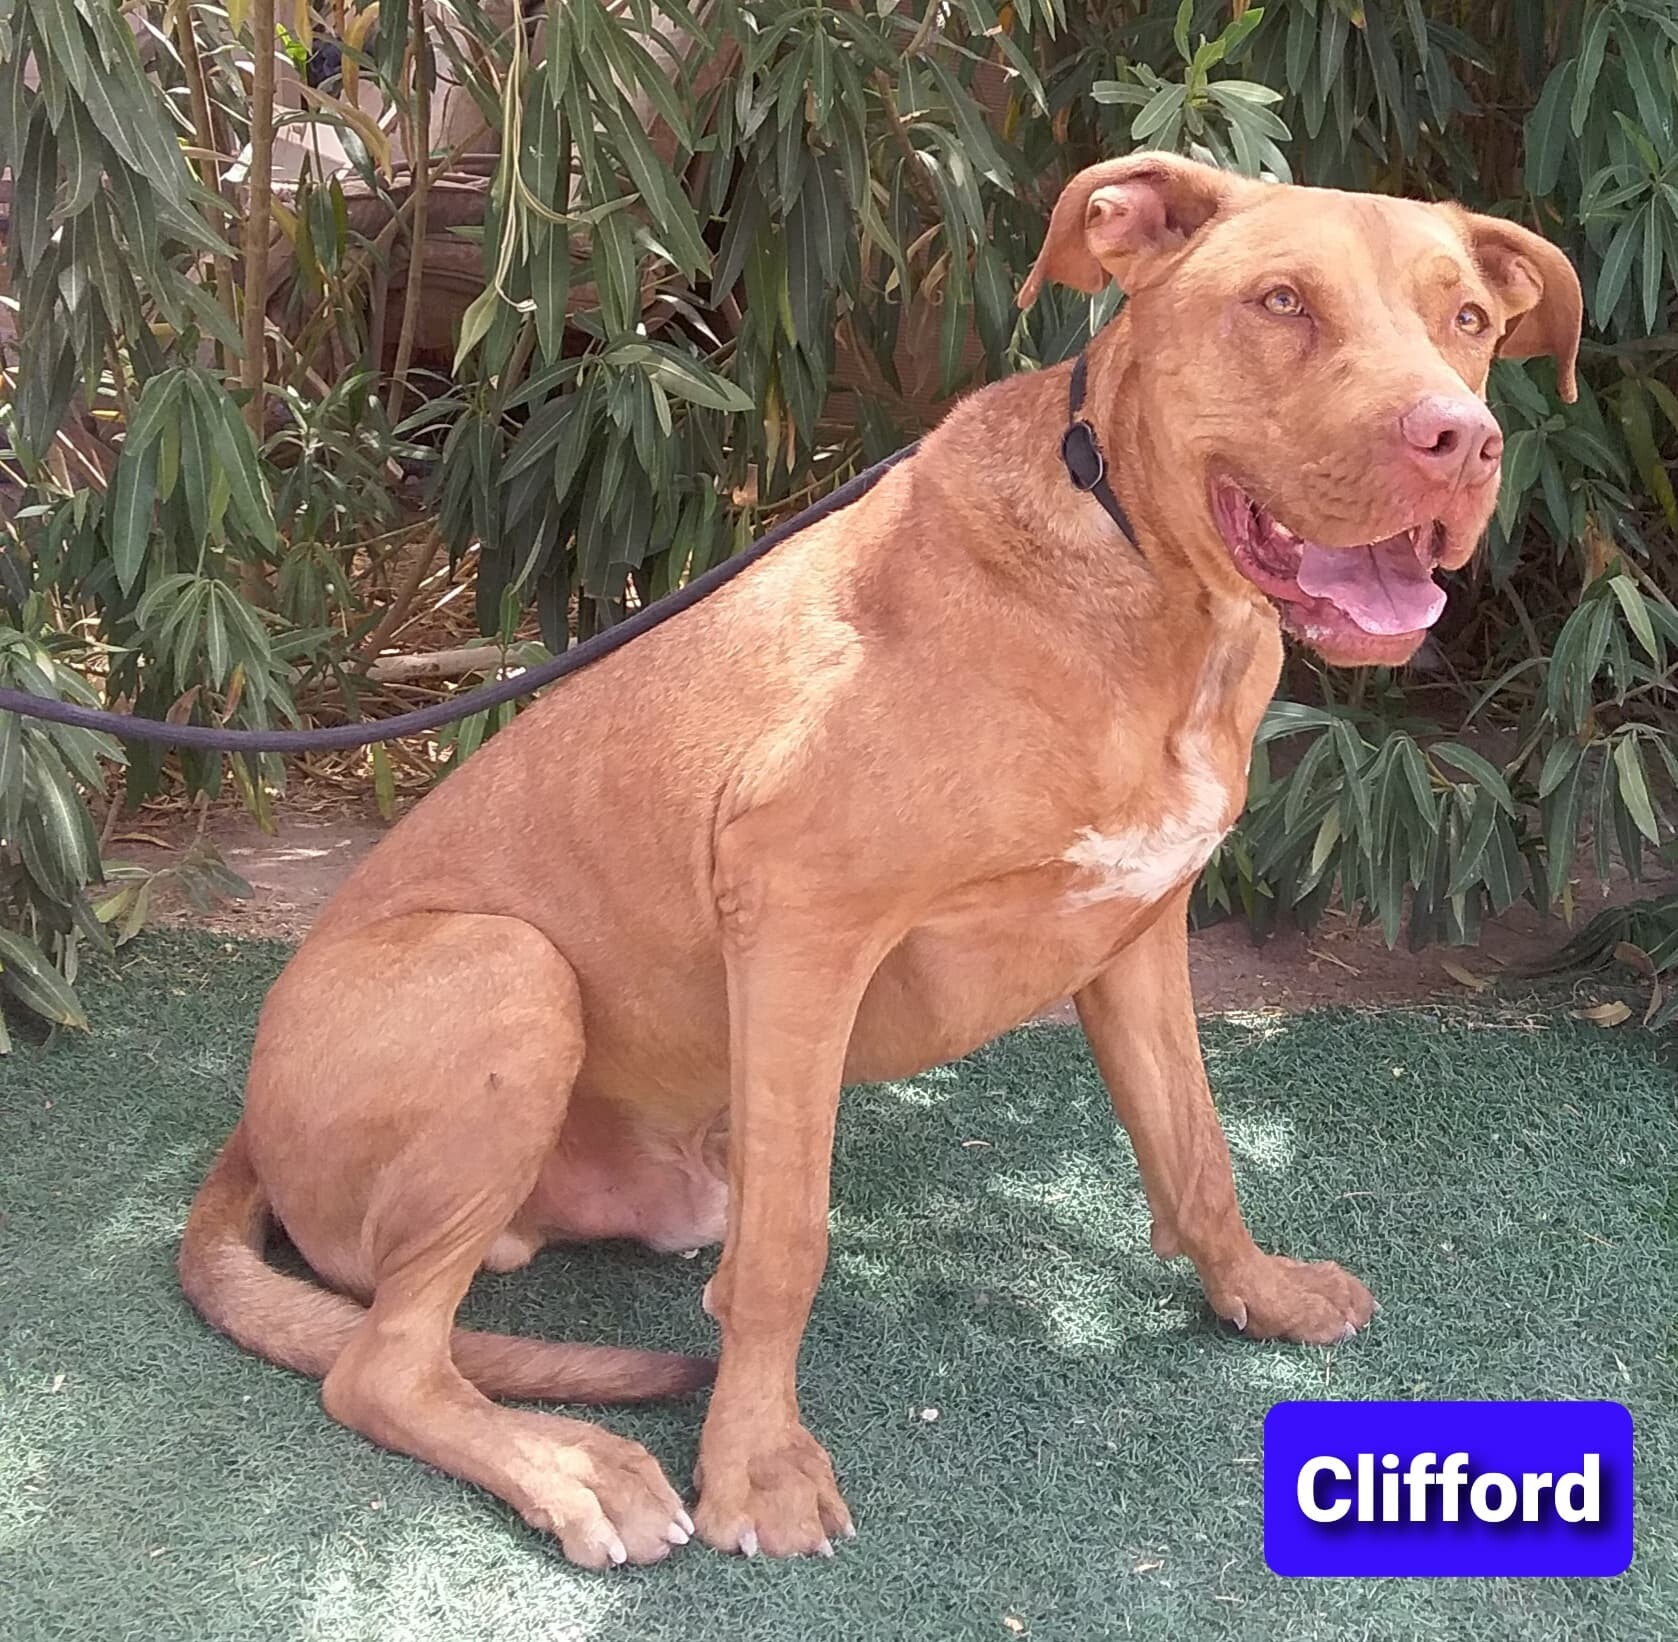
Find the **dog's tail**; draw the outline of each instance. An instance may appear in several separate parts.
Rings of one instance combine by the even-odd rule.
[[[212,1167],[190,1209],[179,1257],[179,1277],[188,1300],[210,1324],[256,1355],[308,1376],[323,1379],[366,1314],[365,1307],[353,1299],[273,1268],[263,1256],[271,1216],[240,1128],[236,1128]],[[711,1359],[632,1349],[542,1341],[457,1329],[451,1337],[451,1353],[460,1372],[487,1395],[587,1403],[629,1402],[688,1393],[710,1382],[715,1372]]]

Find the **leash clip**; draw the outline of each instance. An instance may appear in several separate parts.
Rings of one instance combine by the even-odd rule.
[[[1079,417],[1066,428],[1061,444],[1061,455],[1071,481],[1077,489],[1087,492],[1094,491],[1106,476],[1106,464],[1092,425]]]

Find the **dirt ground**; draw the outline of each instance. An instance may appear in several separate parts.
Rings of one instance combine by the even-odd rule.
[[[1559,920],[1544,922],[1524,903],[1487,927],[1482,947],[1466,952],[1434,946],[1416,955],[1402,946],[1389,952],[1377,927],[1358,928],[1345,916],[1330,913],[1309,938],[1289,932],[1256,946],[1242,923],[1233,920],[1196,934],[1191,941],[1191,967],[1198,1007],[1204,1013],[1276,1009],[1295,1010],[1318,1005],[1413,1001],[1439,995],[1466,997],[1469,985],[1444,965],[1490,981],[1503,967],[1540,957],[1562,944],[1568,933]],[[275,834],[266,836],[246,815],[228,808],[212,811],[203,835],[253,890],[250,899],[222,904],[206,915],[168,903],[159,910],[162,919],[237,936],[299,940],[325,902],[388,828],[368,803],[322,798],[281,814]],[[177,808],[147,813],[117,827],[110,854],[156,867],[193,836],[194,826]],[[1578,886],[1580,919],[1604,904],[1600,892],[1590,878]],[[1650,891],[1619,885],[1612,899]],[[1070,1004],[1063,1004],[1050,1015],[1071,1020]]]

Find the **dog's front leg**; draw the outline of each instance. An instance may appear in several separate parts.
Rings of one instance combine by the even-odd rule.
[[[1186,895],[1174,897],[1144,934],[1076,997],[1077,1009],[1116,1110],[1131,1137],[1153,1218],[1153,1248],[1162,1258],[1184,1253],[1193,1260],[1214,1310],[1257,1338],[1283,1337],[1325,1344],[1344,1338],[1369,1321],[1375,1302],[1361,1283],[1330,1262],[1305,1263],[1263,1253],[1255,1246],[1237,1202],[1229,1152],[1210,1094],[1200,1050],[1188,974]]]
[[[827,1255],[830,1162],[844,1060],[860,997],[878,957],[844,934],[844,918],[806,919],[766,908],[736,919],[726,941],[731,1057],[730,1195],[723,1256],[704,1303],[722,1330],[720,1366],[700,1444],[695,1519],[700,1536],[716,1549],[776,1555],[831,1554],[831,1538],[854,1533],[826,1451],[802,1426],[794,1377],[800,1344]]]

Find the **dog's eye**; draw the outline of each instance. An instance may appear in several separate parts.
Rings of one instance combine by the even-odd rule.
[[[1283,317],[1301,317],[1305,312],[1303,300],[1297,291],[1290,286],[1280,285],[1267,292],[1261,301],[1268,312]]]
[[[1490,323],[1489,317],[1484,309],[1477,304],[1469,303],[1459,308],[1455,321],[1458,329],[1469,336],[1480,336],[1488,330]]]

